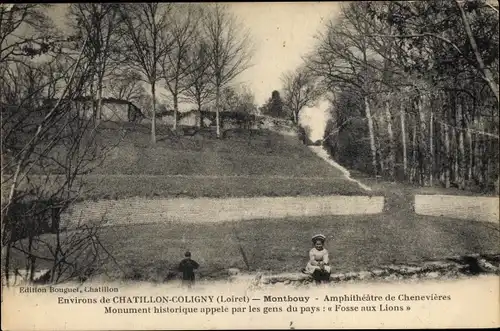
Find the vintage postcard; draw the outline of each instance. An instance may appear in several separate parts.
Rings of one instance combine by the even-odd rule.
[[[38,3],[4,3],[0,5],[0,69],[2,209],[2,330],[291,329],[500,327],[500,294],[498,2],[487,0],[438,0],[434,1],[375,1],[276,3]]]

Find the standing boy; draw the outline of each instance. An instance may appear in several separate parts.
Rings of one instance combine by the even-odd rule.
[[[190,287],[194,284],[195,278],[195,274],[193,270],[198,269],[199,265],[197,262],[191,259],[191,254],[188,250],[185,254],[185,258],[181,261],[178,268],[181,273],[182,271],[182,282],[189,287]]]

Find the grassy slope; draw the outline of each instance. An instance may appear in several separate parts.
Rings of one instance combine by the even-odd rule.
[[[175,136],[170,133],[168,128],[160,127],[158,131],[158,143],[154,146],[149,145],[149,127],[138,125],[127,132],[115,151],[111,152],[103,166],[97,169],[95,173],[104,174],[126,174],[133,175],[137,174],[160,175],[215,175],[220,176],[243,175],[258,175],[273,176],[277,175],[295,177],[340,177],[341,173],[317,157],[305,146],[300,143],[297,138],[284,136],[268,131],[259,131],[255,130],[235,132],[224,139],[217,139],[209,133],[192,137]],[[116,143],[117,129],[107,129],[100,132],[100,141],[106,144]]]
[[[240,251],[239,244],[245,254],[251,271],[297,272],[305,265],[312,235],[318,232],[324,233],[329,239],[327,246],[330,252],[334,273],[370,269],[384,264],[397,263],[416,263],[430,259],[478,253],[498,253],[500,249],[498,225],[487,224],[478,222],[419,216],[412,214],[398,216],[382,214],[383,215],[314,217],[310,218],[268,219],[233,223],[197,224],[165,223],[104,228],[100,238],[115,258],[118,265],[110,260],[103,269],[110,277],[162,281],[182,257],[185,250],[190,249],[194,259],[201,263],[200,277],[219,277],[230,267],[248,270]],[[45,266],[40,259],[40,267]]]
[[[328,178],[277,178],[264,176],[248,177],[177,177],[140,175],[126,176],[89,176],[84,179],[87,191],[81,197],[85,199],[115,199],[131,197],[189,197],[193,198],[204,197],[222,198],[227,197],[251,197],[266,196],[270,197],[283,196],[340,195],[365,195],[366,193],[352,183],[338,177]]]
[[[143,197],[218,197],[325,195],[335,194],[344,195],[366,195],[364,191],[355,184],[345,179],[341,172],[329,165],[318,157],[295,137],[288,137],[269,131],[229,131],[225,139],[215,139],[213,132],[204,132],[193,137],[176,135],[171,132],[169,127],[159,125],[157,129],[157,145],[150,146],[150,129],[148,125],[136,125],[126,124],[122,126],[109,123],[99,130],[98,141],[103,146],[117,146],[111,150],[102,164],[96,168],[92,175],[84,177],[85,191],[81,199],[114,199],[138,196]]]

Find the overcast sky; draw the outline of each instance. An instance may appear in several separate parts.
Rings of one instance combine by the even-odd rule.
[[[323,28],[326,22],[336,16],[340,3],[336,2],[306,2],[302,3],[231,3],[230,6],[234,13],[249,28],[256,47],[256,51],[253,60],[253,66],[242,74],[238,79],[248,85],[255,94],[255,100],[258,105],[263,104],[271,95],[272,90],[281,90],[280,76],[285,72],[296,68],[302,63],[301,56],[311,50],[315,43],[314,35]],[[301,114],[300,122],[311,127],[311,139],[315,140],[322,138],[328,116],[326,112],[328,106],[328,102],[319,102],[316,107],[304,109]]]
[[[250,30],[256,47],[256,52],[253,59],[253,66],[241,75],[240,79],[252,87],[258,104],[262,104],[271,94],[272,90],[281,88],[280,77],[283,72],[295,69],[301,62],[301,56],[308,52],[314,44],[314,34],[324,26],[325,21],[334,15],[339,4],[338,2],[310,2],[306,3],[231,3],[230,6],[234,12]]]
[[[244,83],[254,92],[257,105],[262,105],[271,95],[272,90],[281,90],[280,76],[285,72],[297,68],[301,63],[301,56],[308,52],[314,45],[314,36],[324,25],[326,21],[336,16],[340,2],[309,2],[293,3],[228,3],[229,7],[233,12],[250,31],[255,47],[255,51],[252,63],[254,65],[238,77],[237,81]],[[324,117],[323,110],[324,106],[320,106],[321,109],[313,110],[307,110],[302,117],[303,122],[309,122],[313,126],[317,127],[315,136],[321,135],[324,127]],[[55,20],[61,22],[67,8],[66,4],[57,6],[53,10],[53,16]]]

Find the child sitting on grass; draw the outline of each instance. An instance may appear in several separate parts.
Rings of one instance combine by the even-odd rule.
[[[189,286],[187,287],[191,287],[194,283],[195,279],[195,274],[193,270],[198,269],[199,265],[197,262],[191,259],[191,254],[188,250],[185,254],[185,258],[180,262],[178,269],[182,274],[182,280],[183,284]]]
[[[304,273],[310,274],[317,283],[328,282],[330,278],[331,269],[329,263],[329,256],[328,251],[324,248],[324,244],[326,237],[321,234],[313,236],[312,240],[313,246],[309,253],[309,260],[306,266],[303,270]]]

